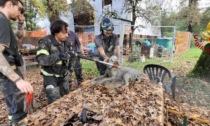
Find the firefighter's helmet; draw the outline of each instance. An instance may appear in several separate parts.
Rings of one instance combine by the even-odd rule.
[[[111,22],[109,18],[104,18],[100,24],[100,29],[101,31],[106,30],[108,30],[113,31],[114,29],[113,23]]]

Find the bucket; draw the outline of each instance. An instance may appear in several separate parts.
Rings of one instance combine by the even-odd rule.
[[[156,41],[157,44],[160,45],[161,45],[165,48],[167,48],[167,53],[169,53],[173,50],[172,49],[173,38],[157,38]]]

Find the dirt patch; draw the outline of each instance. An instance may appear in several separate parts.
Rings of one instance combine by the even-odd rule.
[[[194,78],[182,77],[177,77],[176,94],[176,100],[180,102],[181,103],[187,103],[193,106],[204,107],[208,107],[206,108],[210,109],[210,97],[209,99],[210,93],[210,84],[209,86],[208,82],[198,79]]]

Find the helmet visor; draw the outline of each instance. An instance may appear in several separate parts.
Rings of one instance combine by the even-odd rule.
[[[108,31],[113,31],[114,27],[113,29],[113,24],[109,22],[104,22],[102,25],[102,29]]]

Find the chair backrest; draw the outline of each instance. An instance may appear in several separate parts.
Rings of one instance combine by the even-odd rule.
[[[160,65],[153,64],[149,64],[145,66],[143,70],[145,74],[146,74],[148,75],[150,80],[158,82],[160,81],[160,82],[164,83],[164,78],[165,80],[167,76],[169,80],[170,78],[171,80],[171,72],[166,68]]]

